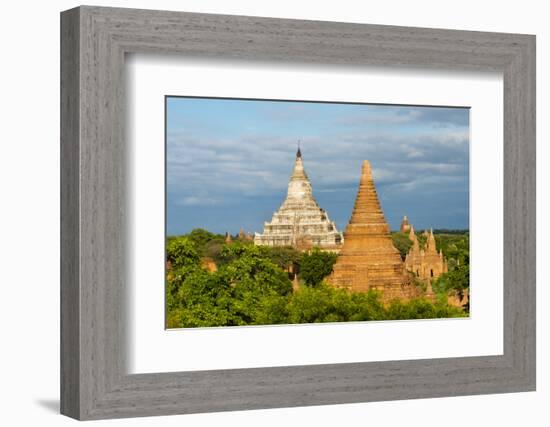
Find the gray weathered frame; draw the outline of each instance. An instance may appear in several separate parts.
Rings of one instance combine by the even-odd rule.
[[[262,18],[83,6],[61,13],[61,412],[78,420],[299,406],[535,390],[535,36],[525,35]],[[125,53],[165,53],[196,57],[251,59],[327,64],[412,66],[454,70],[486,70],[503,72],[504,80],[504,355],[494,356],[436,359],[128,375],[125,371],[125,214],[124,63]]]

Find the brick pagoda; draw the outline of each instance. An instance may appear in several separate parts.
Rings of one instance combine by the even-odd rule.
[[[327,281],[335,287],[343,288],[353,291],[365,292],[371,289],[382,291],[382,301],[387,302],[394,298],[409,299],[420,294],[420,290],[410,283],[410,277],[406,270],[399,252],[393,244],[388,223],[386,221],[379,202],[372,175],[371,167],[369,161],[363,161],[360,182],[355,204],[351,218],[344,233],[344,243],[333,269],[333,272]]]

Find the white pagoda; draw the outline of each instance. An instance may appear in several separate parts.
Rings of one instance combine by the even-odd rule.
[[[291,246],[301,249],[316,247],[328,250],[338,251],[343,242],[343,234],[338,231],[334,222],[329,219],[327,212],[318,205],[313,196],[311,184],[304,170],[301,152],[298,147],[293,171],[288,186],[287,196],[280,208],[273,215],[271,221],[264,223],[263,234],[255,233],[254,240],[255,245],[280,246]]]

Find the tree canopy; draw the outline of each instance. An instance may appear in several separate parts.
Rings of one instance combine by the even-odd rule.
[[[317,249],[302,253],[292,248],[256,246],[250,241],[234,241],[227,245],[222,236],[198,228],[185,236],[172,236],[167,238],[166,253],[167,266],[166,285],[167,328],[283,324],[449,317],[458,317],[468,315],[464,310],[448,305],[443,298],[434,303],[422,298],[418,298],[407,302],[397,300],[388,305],[382,304],[378,292],[352,293],[327,285],[325,279],[331,272],[337,255]],[[465,289],[469,283],[469,268],[467,263],[462,262],[461,266],[441,277],[433,287],[439,292],[446,292],[450,289]],[[207,271],[201,264],[201,257],[209,257],[215,260],[218,267],[216,271]],[[299,281],[303,284],[294,292],[289,276],[290,265],[293,271],[299,271]],[[446,245],[447,251],[459,254],[462,247],[457,241]]]
[[[338,256],[334,253],[321,251],[319,248],[315,248],[310,252],[304,252],[300,260],[300,275],[303,281],[307,286],[314,287],[319,286],[324,278],[328,276],[332,271],[333,266]]]

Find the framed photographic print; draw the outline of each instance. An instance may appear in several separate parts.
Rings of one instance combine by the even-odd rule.
[[[296,406],[535,390],[535,36],[94,7],[84,6],[61,13],[62,217],[61,412],[79,420]]]

